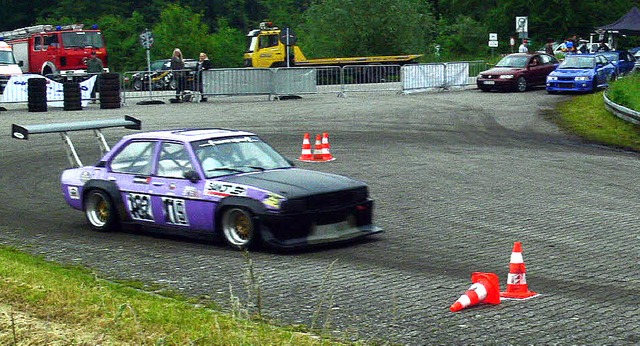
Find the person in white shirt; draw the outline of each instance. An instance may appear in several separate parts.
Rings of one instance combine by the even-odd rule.
[[[528,44],[527,40],[523,40],[521,45],[519,47],[518,51],[521,53],[528,53],[528,49],[527,42]]]

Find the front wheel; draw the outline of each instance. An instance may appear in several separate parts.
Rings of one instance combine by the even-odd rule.
[[[142,91],[143,89],[143,83],[141,79],[136,78],[133,82],[133,89],[136,91]]]
[[[242,250],[252,248],[258,243],[259,237],[252,215],[248,210],[237,207],[232,207],[232,208],[225,210],[222,217],[222,230],[226,241],[233,249]]]
[[[84,209],[87,220],[93,229],[100,232],[114,231],[119,227],[118,214],[116,209],[109,195],[104,190],[93,190],[88,192],[84,200]]]
[[[527,82],[525,78],[523,77],[519,77],[517,81],[517,90],[518,92],[522,92],[526,91],[527,87]]]

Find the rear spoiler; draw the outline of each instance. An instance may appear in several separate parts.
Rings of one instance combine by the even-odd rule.
[[[124,120],[119,119],[86,121],[78,122],[64,123],[44,124],[24,126],[13,124],[12,127],[12,138],[19,139],[28,140],[30,134],[58,133],[63,132],[89,130],[117,127],[123,127],[130,129],[141,130],[141,121],[126,114]]]
[[[141,121],[133,117],[125,115],[124,119],[98,120],[63,123],[43,124],[24,126],[12,124],[12,137],[16,139],[28,140],[30,135],[36,134],[55,133],[60,133],[65,144],[69,160],[73,167],[81,167],[83,166],[72,142],[67,133],[71,131],[78,131],[93,130],[103,155],[110,150],[106,141],[100,130],[105,128],[122,127],[128,129],[141,130]]]

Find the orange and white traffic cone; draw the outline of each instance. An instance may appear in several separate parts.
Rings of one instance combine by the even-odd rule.
[[[506,291],[500,293],[500,297],[511,299],[527,299],[539,295],[535,292],[529,291],[526,279],[526,268],[523,259],[521,242],[515,242],[513,248],[510,260],[509,272],[507,280],[507,287]]]
[[[322,160],[325,161],[331,161],[335,160],[335,159],[330,152],[330,146],[328,136],[330,135],[326,132],[323,133],[322,142]]]
[[[317,162],[322,161],[323,161],[322,148],[321,135],[317,133],[316,137],[315,146],[313,153],[313,161]]]
[[[497,275],[493,273],[473,272],[471,277],[473,285],[453,304],[451,305],[450,310],[453,312],[457,312],[465,308],[481,303],[493,304],[494,305],[500,304],[500,294],[499,279]]]
[[[298,160],[303,161],[313,161],[314,157],[311,150],[310,138],[310,134],[305,132],[304,136],[301,155],[298,159]]]

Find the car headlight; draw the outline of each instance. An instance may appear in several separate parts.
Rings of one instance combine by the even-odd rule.
[[[575,77],[575,81],[587,81],[591,79],[590,77],[586,76],[578,76],[580,77]]]
[[[556,76],[548,76],[547,79],[549,81],[557,81],[558,79],[558,77]]]
[[[500,77],[498,78],[503,79],[513,79],[514,77],[514,75],[500,75]]]

